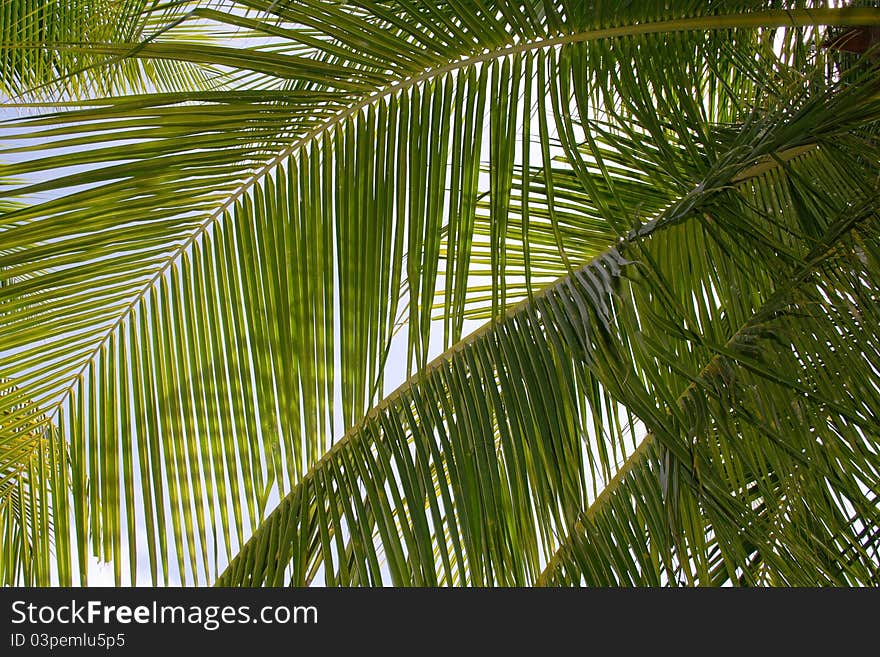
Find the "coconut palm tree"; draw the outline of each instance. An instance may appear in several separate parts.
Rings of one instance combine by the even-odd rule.
[[[90,66],[206,66],[200,80],[100,95],[92,89],[6,124],[7,211],[0,216],[0,513],[4,581],[86,583],[90,557],[112,562],[116,580],[244,585],[568,585],[878,584],[880,461],[880,244],[878,230],[880,83],[871,38],[880,22],[875,6],[800,0],[659,1],[493,0],[225,0],[180,3],[139,40],[89,40]]]

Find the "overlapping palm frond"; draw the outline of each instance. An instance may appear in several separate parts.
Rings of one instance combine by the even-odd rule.
[[[172,62],[107,56],[100,48],[111,47],[125,52],[133,49],[186,14],[186,3],[160,3],[153,0],[5,0],[0,11],[0,94],[16,100],[66,100],[153,89],[200,88],[208,84],[213,76],[208,69],[194,62]]]
[[[868,581],[876,508],[860,490],[876,485],[869,399],[836,399],[810,360],[844,315],[831,290],[867,318],[855,289],[831,275],[843,268],[870,282],[877,146],[871,131],[877,110],[872,74],[841,74],[815,51],[823,25],[875,25],[877,10],[797,2],[647,2],[602,6],[571,2],[357,2],[240,0],[197,9],[187,17],[265,40],[211,44],[161,35],[133,50],[95,43],[96,55],[215,64],[240,83],[237,90],[162,92],[90,100],[77,109],[25,118],[10,125],[34,142],[10,146],[20,161],[0,171],[25,179],[14,195],[51,197],[0,217],[0,267],[13,281],[0,296],[0,375],[15,374],[16,388],[0,400],[0,410],[35,403],[68,446],[74,539],[55,550],[63,578],[85,578],[89,552],[115,562],[117,581],[133,580],[145,546],[152,578],[206,581],[233,558],[220,583],[379,583],[681,582]],[[851,462],[837,477],[823,461],[810,479],[793,454],[816,434]],[[826,301],[811,342],[793,343],[767,318],[811,322],[790,311],[811,299]],[[714,389],[721,366],[757,390],[726,423]],[[406,329],[408,383],[385,398],[383,374],[397,326]],[[793,390],[805,396],[798,439],[780,448],[780,399]],[[444,316],[447,354],[429,364],[436,310]],[[499,317],[481,332],[461,341],[465,317]],[[801,536],[792,517],[820,512],[821,527]],[[639,492],[649,494],[627,517],[599,511],[617,509]],[[873,345],[870,324],[841,319],[840,329],[867,331],[865,345]],[[868,370],[851,367],[852,385],[872,380]],[[785,565],[787,556],[808,564],[800,575]],[[764,358],[780,365],[770,384]],[[591,521],[608,542],[596,548]],[[813,403],[833,414],[820,424]]]
[[[535,581],[535,567],[551,555],[560,535],[568,536],[539,579],[541,583],[643,584],[744,582],[870,584],[876,576],[876,524],[877,451],[868,437],[876,430],[876,300],[876,272],[863,254],[876,247],[877,144],[866,140],[857,157],[836,146],[834,141],[877,116],[876,100],[846,108],[847,91],[774,113],[741,129],[734,148],[707,167],[691,191],[595,260],[531,297],[409,381],[337,444],[269,518],[220,580],[220,584],[304,584],[322,567],[327,583],[432,583],[521,584]],[[822,155],[821,166],[847,172],[842,181],[828,179],[798,188],[813,198],[781,203],[792,180],[803,180],[819,155],[767,168],[761,158],[804,146],[809,140]],[[652,432],[632,449],[634,426],[611,437],[615,404],[623,404]],[[608,475],[610,446],[617,444],[630,458],[593,500],[583,483]],[[690,251],[701,241],[707,255],[686,272],[680,252],[668,258],[670,243]],[[378,571],[372,555],[379,550],[388,558],[388,571]],[[846,371],[831,379],[826,368],[846,364]]]
[[[46,425],[39,409],[28,403],[5,409],[0,424],[0,533],[2,537],[3,557],[0,561],[0,582],[8,586],[24,581],[46,586],[52,582],[50,575],[52,571],[51,548],[69,550],[70,533],[67,519],[69,494],[65,445],[51,426]],[[0,384],[0,395],[6,396],[15,388],[6,380]],[[70,573],[61,573],[62,577],[68,578]]]

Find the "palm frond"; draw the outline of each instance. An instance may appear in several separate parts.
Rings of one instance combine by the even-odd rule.
[[[292,503],[301,514],[324,514],[300,547],[343,556],[327,570],[329,581],[377,581],[383,578],[371,547],[374,516],[396,581],[529,582],[590,500],[584,462],[593,473],[610,472],[639,423],[620,423],[606,445],[582,452],[587,417],[602,427],[625,416],[608,381],[575,366],[570,355],[591,311],[611,323],[609,291],[628,261],[608,255],[575,277],[576,267],[621,240],[641,242],[669,217],[683,220],[764,158],[835,139],[873,119],[875,107],[842,94],[806,103],[798,76],[823,25],[875,25],[880,19],[875,9],[754,1],[733,3],[653,2],[603,9],[568,2],[392,3],[244,0],[191,14],[222,29],[241,27],[269,44],[217,44],[158,37],[129,50],[113,44],[89,44],[96,56],[215,64],[241,85],[237,90],[151,93],[99,99],[6,124],[28,140],[4,151],[18,160],[0,171],[26,180],[8,194],[37,201],[0,217],[0,266],[13,281],[0,295],[0,374],[17,381],[0,410],[29,400],[47,413],[70,446],[72,505],[81,581],[90,551],[114,562],[117,580],[136,580],[136,553],[146,542],[152,579],[209,580],[259,523],[277,497],[293,491],[258,535],[261,542]],[[478,244],[488,244],[490,314],[517,301],[504,284],[518,268],[506,245],[518,229],[524,276],[552,242],[574,278],[546,290],[540,311],[524,305],[489,348],[460,346],[454,368],[428,368],[435,294],[442,289],[447,345],[460,338]],[[406,314],[408,372],[421,371],[434,388],[420,401],[384,403],[395,414],[358,422],[384,392],[382,374],[400,313]],[[405,438],[424,428],[445,426],[450,448],[478,458],[453,474],[433,452],[407,464]],[[401,461],[366,461],[334,446],[324,460],[334,471],[310,476],[340,428],[369,427],[375,437],[362,442]],[[516,418],[497,431],[519,460],[502,466],[535,490],[504,482],[488,438],[509,404]],[[457,476],[462,488],[428,508],[420,492]],[[706,324],[757,301],[737,299],[730,307],[696,302]],[[502,370],[510,388],[489,407],[474,384],[499,385]],[[296,582],[309,579],[319,561],[314,550],[295,560]],[[765,108],[727,134],[708,124],[740,122],[757,99]],[[355,488],[384,477],[414,489],[372,487],[366,499]],[[651,429],[657,413],[633,402],[629,410]],[[544,333],[546,315],[564,317],[567,333]],[[640,140],[650,144],[646,158],[631,157],[625,146]],[[706,264],[715,273],[728,256],[726,242]],[[685,254],[684,234],[669,242],[668,258]],[[550,442],[521,447],[547,426]],[[490,169],[486,185],[479,171],[485,143]],[[488,221],[476,211],[482,192],[488,193]],[[133,503],[144,502],[144,531],[139,530]],[[635,223],[633,201],[642,202],[645,222]],[[664,185],[647,185],[657,170],[667,172]],[[539,187],[537,207],[521,201]],[[851,144],[838,158],[851,169]],[[781,28],[781,53],[774,52],[775,28]],[[522,391],[528,379],[548,392]],[[659,75],[673,61],[681,75]],[[540,141],[540,156],[531,154],[530,139]],[[764,236],[751,222],[734,225]],[[799,255],[797,239],[783,255]]]
[[[106,56],[99,47],[114,45],[118,48],[132,50],[144,39],[165,31],[179,20],[186,7],[180,3],[156,8],[157,2],[148,0],[7,0],[0,12],[0,94],[17,101],[77,99],[90,96],[125,93],[135,90],[197,88],[210,84],[211,71],[193,62],[179,63]]]
[[[876,386],[867,383],[876,369],[876,271],[865,255],[876,246],[877,143],[857,156],[835,153],[832,136],[859,126],[866,106],[845,91],[800,102],[741,127],[734,156],[713,161],[693,190],[596,259],[540,291],[437,359],[375,408],[322,459],[268,518],[218,581],[220,585],[305,584],[322,571],[327,584],[521,584],[533,581],[542,559],[551,564],[538,581],[602,584],[737,583],[872,583],[877,573],[876,537],[864,528],[876,527],[877,445]],[[763,194],[779,194],[801,174],[780,158],[782,172],[764,167],[762,157],[800,147],[807,138],[828,145],[827,161],[848,174],[845,188],[808,187],[812,202],[785,204]],[[745,285],[682,307],[678,295],[693,296],[714,283],[705,271],[680,272],[681,258],[662,258],[676,230],[692,238],[695,223],[711,257],[705,258],[721,282]],[[629,459],[591,503],[587,483],[607,476],[612,444],[629,452]],[[635,422],[624,429],[614,418],[621,403],[652,433],[634,444]],[[715,334],[726,314],[746,317],[723,344]],[[844,370],[833,387],[826,367],[833,362]],[[752,239],[755,231],[774,235],[765,243]],[[571,535],[553,557],[556,537]],[[387,559],[387,570],[378,568],[377,553]],[[850,334],[858,332],[859,342],[847,349]],[[590,435],[591,422],[607,433]]]
[[[3,557],[0,561],[0,581],[5,585],[25,584],[46,586],[50,584],[52,567],[57,565],[63,578],[69,578],[70,564],[65,558],[69,551],[67,456],[65,445],[39,408],[29,404],[20,404],[11,408],[6,407],[0,420],[0,533],[2,537]],[[0,382],[0,396],[7,396],[15,387],[7,381]],[[66,555],[55,562],[53,548]]]

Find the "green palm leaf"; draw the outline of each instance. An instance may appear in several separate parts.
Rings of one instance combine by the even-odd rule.
[[[849,239],[874,241],[876,191],[855,208],[852,200],[876,188],[876,173],[859,162],[832,161],[854,175],[853,197],[838,195],[840,217],[829,220],[827,207],[804,207],[797,221],[826,231],[818,244],[791,224],[783,228],[803,245],[786,278],[762,260],[745,267],[755,242],[742,240],[766,215],[752,209],[751,189],[727,193],[720,172],[763,191],[774,186],[750,149],[740,149],[741,162],[719,161],[694,191],[599,258],[537,294],[433,363],[383,402],[333,448],[267,520],[218,582],[227,585],[307,583],[322,564],[327,583],[427,583],[524,584],[535,580],[535,570],[567,525],[574,528],[539,580],[618,584],[757,582],[765,578],[788,584],[872,582],[876,574],[875,545],[863,542],[840,500],[854,504],[864,525],[876,525],[875,495],[877,455],[861,443],[861,436],[877,430],[873,396],[862,389],[873,368],[874,323],[830,302],[820,311],[804,312],[824,294],[859,295],[874,289],[869,266],[863,267]],[[675,292],[706,281],[659,265],[666,232],[681,230],[707,213],[720,215],[715,232],[702,231],[714,268],[741,267],[756,294],[765,280],[765,299],[723,346],[695,330],[700,318],[678,314]],[[608,429],[612,405],[623,402],[652,430],[592,503],[582,484],[603,475],[598,463],[607,453],[582,453],[591,420]],[[860,342],[872,355],[840,376],[838,391],[854,389],[842,402],[829,394],[826,369],[831,359],[803,364],[804,353],[838,354],[847,328],[860,331]],[[797,144],[773,142],[802,120],[821,117],[813,101],[788,123],[775,113],[741,133],[783,153]],[[822,533],[803,531],[803,518],[821,508]],[[704,367],[690,372],[687,352],[714,354]],[[385,553],[390,573],[369,566],[374,550]],[[804,507],[795,519],[768,515],[799,503]],[[345,551],[328,543],[333,535],[352,536]],[[841,111],[840,98],[823,99],[824,111]],[[839,257],[854,272],[841,281]],[[624,450],[632,432],[621,431],[616,440]],[[846,453],[848,473],[841,474],[837,454]],[[700,307],[706,313],[735,310],[735,302],[726,308]],[[690,378],[691,384],[678,396],[673,386]],[[849,349],[841,360],[858,360]],[[832,120],[832,131],[846,129]],[[674,273],[676,290],[667,287]]]
[[[8,193],[31,203],[0,217],[0,266],[11,281],[0,295],[0,375],[12,383],[0,411],[35,405],[69,454],[73,536],[54,545],[61,580],[85,579],[89,553],[114,562],[117,581],[134,580],[144,546],[152,579],[210,580],[232,559],[220,583],[309,582],[321,571],[327,583],[475,583],[588,582],[869,581],[875,507],[861,489],[876,485],[870,395],[837,397],[810,358],[839,331],[857,329],[866,346],[874,340],[855,282],[870,289],[876,170],[876,89],[870,73],[841,74],[835,61],[811,52],[823,25],[872,25],[880,22],[876,9],[775,2],[639,3],[604,8],[570,3],[245,1],[194,10],[182,18],[202,31],[243,31],[264,42],[208,43],[166,31],[135,47],[89,42],[93,56],[215,65],[229,90],[155,92],[78,101],[75,108],[6,123],[27,142],[11,141],[0,174],[24,180]],[[761,392],[725,422],[714,370],[722,361]],[[818,303],[828,308],[807,320],[814,341],[797,345],[766,318]],[[809,427],[849,461],[837,476],[824,460],[809,479],[793,453],[815,445]],[[397,329],[405,328],[408,383],[385,398],[384,373]],[[783,398],[804,395],[797,443],[773,441]],[[875,370],[835,347],[858,390]],[[465,317],[499,317],[504,317],[462,342]],[[437,311],[449,351],[429,364]],[[818,513],[819,525],[806,533],[779,509],[801,516]],[[788,556],[808,564],[799,574],[785,565]],[[644,535],[648,551],[632,555]]]
[[[186,12],[181,4],[162,6],[151,0],[6,0],[0,12],[0,92],[9,98],[50,99],[79,98],[153,88],[173,89],[208,84],[210,73],[193,62],[177,63],[158,60],[137,60],[107,57],[100,47],[113,45],[124,50],[132,50],[144,39],[167,27],[174,18]]]

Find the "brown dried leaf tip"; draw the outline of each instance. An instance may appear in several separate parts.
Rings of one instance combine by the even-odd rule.
[[[857,27],[849,29],[842,33],[826,40],[822,45],[822,47],[840,51],[858,54],[864,54],[874,46],[880,43],[880,26],[872,26],[870,27]],[[876,58],[878,54],[876,51],[871,55]]]

